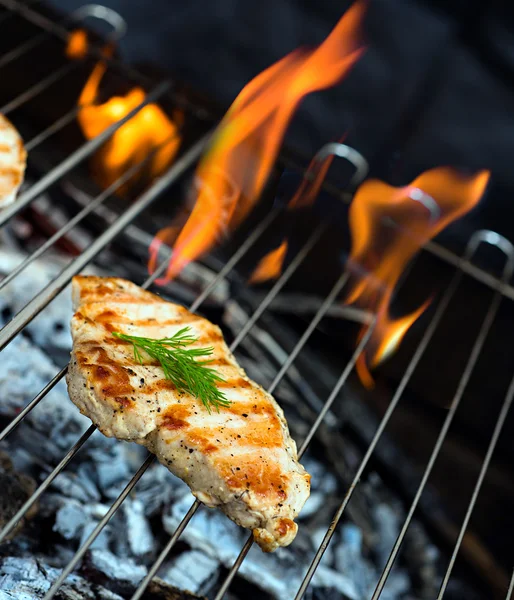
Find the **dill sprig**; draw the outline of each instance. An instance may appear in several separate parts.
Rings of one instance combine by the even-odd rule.
[[[134,357],[137,362],[143,364],[142,351],[155,360],[159,362],[164,372],[165,378],[171,381],[179,391],[186,391],[200,400],[210,414],[212,408],[218,411],[220,407],[230,406],[230,402],[222,391],[216,387],[216,383],[225,381],[215,370],[206,366],[213,361],[204,358],[213,354],[213,347],[201,348],[186,348],[198,340],[189,333],[190,327],[184,327],[168,338],[154,339],[113,332],[114,337],[133,343]]]

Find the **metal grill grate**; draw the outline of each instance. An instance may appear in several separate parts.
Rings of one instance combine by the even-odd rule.
[[[514,262],[514,249],[509,242],[491,231],[473,234],[463,257],[459,257],[432,242],[424,249],[455,267],[455,274],[440,301],[368,448],[298,591],[290,596],[299,599],[303,596],[370,459],[416,368],[432,339],[465,273],[493,290],[493,294],[449,410],[402,528],[371,599],[379,598],[433,467],[503,299],[514,300],[514,290],[510,285]],[[0,332],[0,350],[4,347],[69,284],[70,280],[95,258],[114,238],[120,234],[189,168],[197,161],[208,140],[208,135],[196,141],[173,165],[166,174],[157,180],[79,256],[12,318]],[[147,103],[158,100],[172,92],[172,82],[164,81],[152,90],[141,105],[97,137],[84,144],[23,193],[14,204],[0,213],[0,226],[4,225],[54,184],[61,181]],[[35,2],[20,3],[15,0],[0,0],[7,11],[0,15],[0,24],[5,27],[15,14],[38,26],[40,33],[0,57],[0,68],[22,55],[35,49],[46,37],[53,36],[66,41],[67,27],[49,20],[34,9]],[[443,597],[464,535],[493,453],[514,397],[514,379],[506,395],[453,551],[437,599]],[[154,456],[148,456],[107,512],[45,595],[45,600],[51,599],[154,460]],[[234,351],[316,244],[323,232],[322,226],[314,231],[288,267],[269,291],[229,348]],[[0,289],[9,283],[27,266],[98,207],[138,169],[143,167],[144,161],[126,173],[109,188],[99,195],[1,282]],[[77,441],[33,494],[0,532],[0,542],[4,541],[19,521],[69,463],[96,429],[92,425]],[[344,273],[335,284],[269,387],[270,394],[274,391],[316,328],[347,283],[348,277]],[[215,287],[237,264],[275,220],[281,209],[276,208],[270,212],[227,262],[215,278],[194,301],[189,309],[196,311]],[[304,440],[301,440],[299,454],[303,455],[354,368],[358,356],[367,343],[373,327],[373,321],[349,361]],[[50,73],[0,109],[4,114],[8,114],[58,82],[76,67],[75,63],[68,63],[63,67]],[[203,508],[196,499],[131,599],[139,599],[195,513]],[[502,277],[497,279],[473,263],[477,250],[484,244],[496,246],[506,257]],[[66,374],[64,367],[0,434],[0,441],[4,440]],[[30,151],[70,123],[76,115],[77,107],[72,108],[26,145]],[[216,595],[216,600],[221,600],[253,544],[249,538]],[[148,289],[165,268],[164,262],[155,274],[144,282],[143,287]],[[131,69],[125,69],[126,75],[141,82],[145,77]],[[348,203],[349,198],[342,192],[327,188]],[[514,587],[514,574],[506,598],[510,598]],[[331,147],[323,149],[322,153],[338,151]]]

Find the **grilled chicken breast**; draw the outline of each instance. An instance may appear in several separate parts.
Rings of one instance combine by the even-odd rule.
[[[208,507],[217,507],[239,525],[251,529],[255,540],[265,552],[290,544],[297,532],[295,519],[309,495],[310,477],[298,462],[295,442],[291,439],[283,413],[273,397],[246,376],[227,347],[218,327],[178,305],[166,301],[123,279],[79,276],[73,279],[72,293],[75,312],[72,321],[73,348],[67,379],[70,398],[105,435],[136,442],[145,446],[173,473],[186,482],[195,496]],[[152,338],[170,337],[187,325],[197,340],[192,347],[214,346],[212,367],[226,380],[220,384],[231,405],[209,413],[198,399],[184,392],[180,392],[165,378],[161,366],[149,358],[141,365],[135,360],[132,345],[113,336],[113,332]]]
[[[23,181],[26,163],[26,152],[21,138],[18,132],[8,119],[0,114],[0,209],[14,202],[17,193]]]

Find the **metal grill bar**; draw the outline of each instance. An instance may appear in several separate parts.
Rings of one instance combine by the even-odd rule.
[[[474,265],[471,260],[476,247],[471,251],[473,244],[492,239],[474,237],[462,259],[431,241],[425,249],[458,269],[443,297],[400,383],[347,492],[311,564],[295,598],[303,596],[358,482],[408,383],[465,273],[487,285],[496,292],[482,325],[451,406],[408,514],[373,596],[373,600],[379,598],[429,476],[443,443],[497,311],[502,297],[514,299],[514,288],[508,285],[513,265],[513,251],[509,243],[508,261],[502,278],[498,279]],[[197,159],[207,141],[207,135],[194,146],[126,212],[98,238],[86,251],[63,270],[43,291],[40,296],[33,299],[0,331],[0,350],[4,348],[18,333],[66,287],[72,277],[101,252],[106,245],[120,233]],[[0,227],[98,148],[103,142],[146,104],[160,97],[172,87],[168,81],[153,90],[140,106],[97,138],[85,144],[22,195],[15,204],[0,214]],[[500,413],[438,597],[443,597],[453,566],[514,395],[514,378]],[[45,600],[52,598],[63,582],[155,459],[149,456],[46,594]],[[300,252],[269,292],[232,343],[231,350],[235,350],[307,255],[323,232],[322,227],[314,232]],[[16,8],[18,14],[45,30],[10,52],[7,58],[0,59],[0,66],[33,48],[50,33],[67,40],[68,32],[62,27],[15,1],[0,0],[0,4]],[[0,533],[0,543],[6,537],[95,431],[92,425],[82,436]],[[336,283],[296,345],[286,359],[268,389],[273,392],[347,281],[344,274]],[[0,289],[12,280],[24,268],[103,202],[114,186],[119,186],[131,176],[126,173],[113,186],[98,196],[85,208],[46,242],[0,283]],[[355,366],[355,362],[367,343],[374,327],[373,320],[300,447],[299,456],[303,455],[316,432]],[[221,279],[225,277],[277,216],[280,210],[274,209],[265,218],[193,303],[190,310],[195,311]],[[201,504],[195,500],[133,596],[133,600],[139,599]],[[1,442],[66,374],[65,366],[0,434]],[[66,75],[58,69],[3,107],[12,111]],[[73,120],[80,108],[75,107],[31,140],[27,145],[30,150]],[[220,600],[225,594],[253,543],[249,537],[214,600]],[[146,289],[165,271],[165,261],[143,285]],[[507,597],[514,591],[514,572]],[[505,249],[509,242],[492,242]],[[141,74],[125,69],[129,73],[143,79]],[[115,65],[120,61],[109,60]]]
[[[164,190],[181,176],[183,172],[193,164],[201,154],[209,139],[210,133],[202,138],[180,158],[173,165],[166,174],[161,177],[102,234],[78,257],[63,270],[60,275],[56,278],[23,308],[17,314],[0,332],[0,350],[4,348],[20,331],[64,289],[74,275],[78,273],[109,243],[159,196]]]
[[[0,0],[0,4],[7,8],[34,25],[51,34],[65,43],[69,40],[69,32],[64,26],[49,19],[31,8],[26,4],[21,3],[17,0]],[[101,59],[105,61],[111,66],[122,69],[130,78],[134,79],[144,85],[152,84],[151,78],[117,59],[113,57],[106,57],[103,48],[90,43],[88,47],[87,54],[97,59]],[[82,16],[91,16],[85,12]],[[85,5],[90,7],[99,5]]]
[[[504,402],[486,453],[467,511],[463,522],[446,572],[436,600],[441,600],[445,592],[463,539],[472,514],[484,479],[488,469],[493,454],[504,424],[512,404],[514,393],[514,378],[513,378]]]
[[[123,499],[118,503],[121,496],[115,502],[116,508],[103,523],[102,527],[98,527],[94,530],[74,556],[63,572],[65,575],[62,574],[46,594],[43,600],[50,600],[54,595],[66,577],[72,570],[102,530],[105,525],[126,496],[135,485],[143,473],[153,461],[155,457],[151,456],[145,462],[140,469],[127,485],[123,493]],[[309,238],[300,251],[297,256],[301,256],[301,259],[292,261],[291,265],[287,268],[276,283],[280,283],[280,289],[290,278],[303,261],[318,239],[321,234],[319,227]],[[264,310],[271,302],[278,292],[276,284],[267,294],[252,317],[252,319],[259,310],[261,315]],[[230,350],[234,352],[245,336],[238,335],[231,345]],[[189,519],[194,515],[200,504],[195,501],[186,516],[190,514]],[[187,522],[180,528],[183,530],[187,524]],[[130,487],[126,495],[125,490]],[[174,536],[178,540],[178,535]],[[245,335],[249,332],[248,328]]]
[[[5,278],[0,281],[0,290],[7,285],[22,271],[30,264],[79,223],[89,214],[93,212],[108,198],[134,175],[144,167],[155,155],[160,150],[176,138],[178,134],[171,136],[156,148],[142,161],[131,167],[119,178],[95,198],[36,250],[12,270]]]
[[[461,268],[465,273],[494,290],[502,286],[498,279],[486,271],[471,263],[462,261],[457,255],[433,241],[428,241],[424,247],[430,253],[451,265]],[[16,0],[0,0],[1,4],[14,11],[32,23],[52,33],[64,41],[68,39],[69,32],[62,26],[49,20]],[[152,82],[145,75],[113,58],[106,58],[101,52],[101,48],[89,48],[88,54],[100,58],[112,65],[120,68],[129,76],[147,84]],[[352,195],[339,189],[328,182],[322,184],[323,189],[347,204],[351,201]],[[510,285],[502,288],[504,296],[514,300],[514,287]],[[288,158],[283,158],[283,163],[296,169],[301,169],[296,162]],[[189,110],[194,114],[199,115],[205,111],[196,111],[194,106],[188,105]]]
[[[235,349],[260,317],[271,302],[273,300],[303,261],[315,244],[320,238],[326,226],[320,225],[309,238],[307,242],[301,249],[281,276],[273,286],[252,316],[245,324],[230,346],[231,351]]]
[[[511,578],[510,583],[505,600],[512,600],[514,591],[514,570]]]
[[[3,441],[19,424],[30,412],[34,408],[39,404],[39,403],[55,386],[65,375],[67,371],[67,366],[59,371],[53,378],[13,420],[9,424],[0,434],[0,441]],[[1,540],[1,533],[0,535],[0,542]]]
[[[19,197],[17,201],[8,207],[4,209],[0,215],[0,226],[2,226],[10,219],[31,202],[50,187],[96,150],[106,141],[125,123],[138,113],[145,106],[161,97],[170,87],[170,82],[163,82],[156,87],[153,91],[148,94],[143,102],[132,110],[126,116],[104,130],[101,134],[88,141],[53,169]]]
[[[14,528],[51,484],[57,476],[69,463],[78,451],[96,430],[95,426],[91,425],[71,448],[68,452],[37,489],[28,499],[4,527],[0,533],[0,543],[4,541],[6,537]]]
[[[0,68],[38,46],[42,42],[50,37],[49,33],[45,32],[41,32],[41,33],[31,38],[22,44],[16,47],[10,51],[0,57]]]
[[[126,25],[123,20],[121,27],[118,23],[119,32],[116,31],[116,24],[106,18],[109,11],[105,8],[101,11],[93,9],[100,8],[100,5],[88,5],[93,10],[84,10],[87,6],[80,9],[57,25],[65,31],[65,25],[73,23],[76,26],[87,17],[92,17],[99,18],[110,24],[117,35],[115,37],[118,39],[125,33]],[[48,39],[52,39],[55,33],[45,28],[42,32],[27,40],[0,57],[0,68],[22,56],[35,48]],[[110,36],[112,40],[114,36]]]
[[[375,326],[375,318],[368,327],[364,335],[358,344],[350,360],[344,369],[318,416],[309,431],[298,452],[299,460],[303,456],[316,432],[348,378],[355,366],[357,360],[367,344]],[[253,540],[251,535],[247,540],[240,553],[228,573],[214,600],[221,600],[227,591],[250,549],[253,544]]]
[[[4,540],[53,481],[67,465],[97,428],[93,424],[70,449],[66,456],[58,464],[30,498],[24,504],[4,527],[0,532],[0,543]],[[0,441],[4,439],[21,421],[53,388],[66,374],[68,367],[67,365],[56,375],[10,424],[0,433]],[[154,274],[143,283],[142,288],[146,289],[165,271],[167,264],[167,260],[157,268]]]
[[[396,541],[372,596],[372,600],[378,600],[383,590],[417,506],[444,442],[447,434],[483,348],[485,342],[497,313],[503,297],[499,290],[494,295],[481,327],[453,399],[422,478],[404,523]],[[503,272],[502,280],[505,284],[511,279],[514,266],[514,248],[508,244],[509,252]],[[469,248],[469,259],[475,253],[479,245],[485,238],[480,235],[476,235],[472,238]],[[456,546],[455,555],[460,542],[459,540]]]
[[[345,273],[336,282],[332,289],[318,310],[313,319],[304,333],[293,349],[277,375],[268,388],[268,393],[272,394],[299,353],[305,345],[319,323],[344,287],[349,278]],[[152,579],[157,572],[185,528],[200,506],[200,502],[195,500],[155,562],[153,564],[133,595],[131,600],[139,600]],[[270,291],[270,293],[269,303],[272,299]],[[250,536],[250,548],[252,537]]]
[[[79,64],[78,62],[74,63],[67,63],[51,73],[32,86],[28,88],[22,93],[11,101],[0,108],[0,112],[7,115],[20,107],[47,89],[52,85],[77,68]]]
[[[26,151],[29,152],[66,126],[71,123],[81,109],[82,107],[77,106],[66,113],[51,125],[35,136],[25,144]]]
[[[99,534],[115,513],[149,467],[155,459],[154,455],[149,455],[115,501],[111,506],[103,518],[99,521],[97,525],[88,537],[81,548],[76,553],[44,596],[43,600],[51,600],[69,574],[70,574]]]
[[[412,358],[388,407],[360,464],[349,488],[330,525],[298,590],[294,600],[300,600],[304,595],[329,543],[359,481],[379,440],[399,402],[412,375],[422,357],[440,322],[463,276],[463,270],[458,270],[451,280],[450,284],[438,305],[435,313]],[[471,247],[469,247],[463,260],[469,260]]]

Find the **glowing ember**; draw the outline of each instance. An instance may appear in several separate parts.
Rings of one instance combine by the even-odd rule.
[[[388,314],[394,288],[407,265],[420,248],[452,222],[471,210],[479,201],[483,194],[489,178],[489,172],[483,171],[475,175],[465,175],[450,168],[437,168],[425,172],[405,187],[396,188],[376,180],[369,180],[360,186],[350,207],[349,219],[352,238],[352,246],[349,265],[355,275],[356,283],[346,301],[376,313],[377,321],[365,353],[359,360],[358,371],[364,383],[371,386],[372,380],[367,368],[373,367],[393,353],[409,328],[428,306],[428,302],[408,316],[398,319],[390,319]]]
[[[80,29],[70,32],[66,49],[66,55],[68,58],[76,60],[84,58],[87,54],[88,46],[87,31]]]
[[[350,8],[324,42],[314,50],[293,52],[260,74],[245,87],[236,99],[217,130],[210,150],[202,160],[196,173],[197,199],[190,218],[176,241],[165,279],[174,278],[188,263],[209,250],[221,237],[238,226],[255,204],[265,184],[278,152],[287,127],[301,99],[311,92],[327,88],[339,82],[349,71],[364,51],[360,39],[360,28],[364,12],[364,3],[360,0]],[[156,242],[151,249],[151,262],[157,251],[160,244]],[[159,242],[169,241],[161,234]]]
[[[279,247],[268,253],[259,263],[249,280],[250,284],[260,283],[271,279],[275,279],[280,275],[287,252],[288,244],[286,240],[284,240]]]
[[[132,166],[140,163],[151,155],[144,174],[152,179],[163,173],[175,157],[180,144],[180,137],[177,126],[154,102],[143,107],[138,113],[116,131],[104,145],[98,150],[93,159],[93,174],[97,182],[104,188],[112,184]],[[135,87],[124,96],[115,96],[103,103],[97,103],[99,85],[106,70],[105,61],[100,61],[93,70],[79,98],[80,111],[77,118],[83,133],[88,140],[100,134],[111,125],[117,122],[144,101],[146,95],[143,89]],[[137,174],[124,186],[119,188],[118,193],[122,193],[139,179]],[[180,121],[180,115],[175,115],[175,120]],[[107,48],[104,53],[109,54],[111,49]],[[139,178],[143,174],[143,170],[139,170]]]

